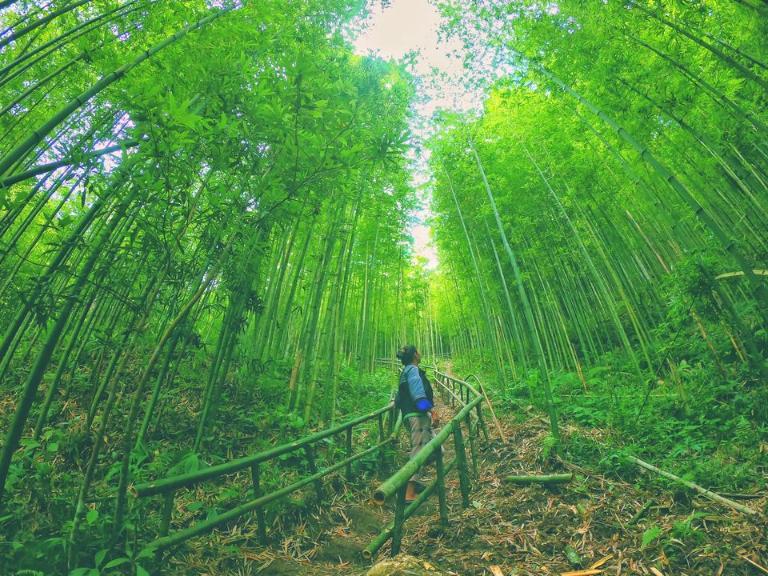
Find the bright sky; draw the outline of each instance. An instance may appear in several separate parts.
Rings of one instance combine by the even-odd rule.
[[[415,109],[417,117],[413,129],[418,139],[424,138],[428,134],[430,117],[438,108],[466,109],[478,106],[481,95],[466,92],[460,81],[463,72],[461,57],[451,55],[460,53],[461,45],[457,40],[447,41],[441,40],[439,36],[440,15],[436,7],[427,0],[392,0],[389,7],[383,9],[377,1],[366,27],[354,42],[356,51],[361,54],[374,53],[385,59],[390,58],[400,60],[412,52],[419,53],[411,72],[421,79],[420,88]],[[437,265],[437,255],[430,238],[429,219],[429,192],[425,183],[429,180],[423,151],[420,158],[414,151],[414,184],[422,193],[424,208],[415,214],[418,220],[412,229],[416,255],[427,259],[428,267],[434,269]]]

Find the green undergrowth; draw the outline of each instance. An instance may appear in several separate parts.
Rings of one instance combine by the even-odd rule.
[[[724,491],[755,491],[764,488],[764,476],[768,467],[768,425],[761,417],[764,394],[750,370],[743,366],[730,367],[726,378],[702,361],[679,361],[675,375],[662,374],[652,386],[640,385],[618,355],[606,355],[600,364],[584,371],[584,382],[575,372],[558,372],[550,375],[561,424],[566,424],[562,450],[563,457],[576,463],[629,479],[650,478],[624,457],[632,455],[709,488]],[[490,386],[492,396],[497,402],[497,411],[518,422],[529,418],[533,411],[545,411],[545,399],[537,387],[538,373],[530,371],[526,380],[511,380],[504,386]],[[492,382],[491,373],[486,370],[487,381]]]
[[[211,433],[204,440],[201,451],[192,452],[197,410],[195,397],[202,385],[199,375],[206,371],[182,368],[176,378],[177,387],[160,395],[158,419],[151,424],[146,441],[133,450],[131,465],[135,484],[167,476],[189,473],[298,439],[331,424],[317,420],[308,423],[296,412],[287,409],[290,362],[275,362],[261,371],[252,387],[223,387]],[[46,428],[38,441],[25,437],[9,476],[10,504],[0,516],[0,529],[13,536],[1,544],[0,563],[45,574],[67,574],[65,535],[71,530],[74,500],[80,480],[78,464],[86,461],[92,443],[84,431],[85,409],[61,403],[54,405],[54,413],[66,411],[67,417]],[[161,496],[132,501],[125,529],[129,541],[122,553],[116,555],[110,538],[113,522],[114,499],[120,464],[110,440],[116,429],[107,434],[108,456],[116,462],[98,478],[79,531],[78,576],[121,574],[129,567],[132,572],[141,573],[135,566],[151,567],[150,560],[136,558],[144,542],[159,532]],[[251,498],[251,476],[246,471],[177,493],[173,529],[213,517]],[[387,403],[397,377],[390,371],[362,372],[353,367],[342,367],[337,382],[336,424],[377,409]],[[282,456],[261,466],[262,489],[266,492],[277,489],[310,473],[303,450]],[[277,531],[307,516],[311,498],[303,491],[266,506],[268,524]],[[317,464],[320,468],[345,456],[345,441],[343,435],[326,439],[317,445]],[[369,446],[377,437],[376,422],[355,428],[354,446]],[[355,463],[356,478],[376,470],[376,454]],[[335,494],[343,493],[343,482],[335,476],[328,480]]]

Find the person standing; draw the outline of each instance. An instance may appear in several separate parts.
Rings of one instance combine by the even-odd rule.
[[[412,458],[434,437],[432,425],[438,423],[434,408],[434,400],[432,387],[424,371],[419,368],[421,357],[415,346],[407,345],[398,350],[397,357],[403,365],[399,380],[397,403],[403,415],[403,420],[409,432],[410,438],[410,458]],[[417,497],[417,488],[423,485],[421,474],[421,468],[410,479],[406,488],[406,502],[412,502]]]

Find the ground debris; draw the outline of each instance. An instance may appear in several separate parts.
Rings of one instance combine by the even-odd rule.
[[[430,561],[422,560],[409,555],[402,554],[395,557],[380,561],[367,572],[365,576],[446,576],[455,574],[456,573],[444,571],[437,567]]]
[[[509,443],[491,442],[480,449],[479,478],[474,480],[468,509],[462,509],[457,476],[451,474],[447,479],[450,524],[446,530],[439,526],[437,502],[432,498],[405,524],[402,548],[407,555],[398,556],[394,564],[388,559],[389,545],[384,546],[373,569],[358,554],[393,516],[391,502],[381,508],[366,501],[374,485],[344,488],[311,512],[303,511],[279,537],[277,526],[272,526],[273,542],[266,548],[257,543],[255,521],[246,521],[226,535],[217,532],[208,537],[212,542],[197,541],[198,551],[216,549],[217,555],[194,553],[173,561],[181,570],[172,573],[372,576],[390,575],[533,576],[591,575],[610,576],[642,575],[647,576],[751,576],[768,573],[768,544],[761,523],[698,498],[677,499],[673,491],[650,490],[541,454],[548,431],[547,423],[535,417],[522,424],[502,423]],[[573,480],[567,485],[553,484],[518,486],[501,482],[508,475],[537,475],[573,472]],[[598,436],[602,433],[566,425],[562,428],[566,441],[570,434]],[[764,495],[750,495],[750,505],[759,510],[767,510],[768,498]],[[409,557],[413,567],[397,571],[397,562]],[[454,457],[449,446],[445,458]],[[581,563],[575,567],[575,552]]]
[[[644,490],[630,483],[573,465],[542,457],[542,446],[549,433],[547,423],[539,419],[532,419],[522,424],[503,424],[509,441],[505,446],[495,442],[483,450],[479,478],[474,482],[470,508],[462,511],[456,483],[449,484],[450,525],[447,530],[435,531],[428,517],[406,526],[403,550],[421,557],[438,559],[443,567],[466,576],[505,575],[523,576],[590,573],[622,576],[630,574],[695,576],[702,574],[752,575],[760,572],[751,562],[764,566],[768,557],[768,546],[760,525],[742,515],[694,500],[677,500],[673,492]],[[574,472],[573,482],[569,486],[547,485],[513,486],[498,481],[509,475],[536,475]],[[564,431],[566,436],[573,433],[600,435],[600,431],[586,431],[566,424]],[[574,550],[583,561],[583,568],[576,570],[566,553]],[[763,494],[751,503],[758,509],[765,509],[768,498]]]

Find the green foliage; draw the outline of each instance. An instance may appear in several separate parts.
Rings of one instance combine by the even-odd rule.
[[[451,352],[456,373],[494,374],[497,406],[524,419],[531,405],[549,411],[552,433],[541,446],[545,460],[557,446],[559,416],[586,429],[568,439],[564,455],[627,477],[635,473],[622,455],[635,453],[713,487],[742,488],[757,482],[765,459],[768,413],[765,354],[768,344],[768,296],[763,274],[768,224],[765,100],[768,22],[737,2],[672,3],[613,2],[441,1],[446,31],[466,44],[468,73],[488,88],[482,112],[437,112],[429,147],[431,211],[441,268],[433,273],[416,261],[407,228],[420,201],[409,171],[410,108],[416,89],[406,65],[353,54],[345,26],[368,6],[360,0],[190,2],[12,2],[0,14],[2,27],[29,32],[0,40],[0,131],[6,149],[0,156],[0,428],[7,432],[0,451],[1,528],[13,536],[0,554],[3,567],[85,574],[145,570],[129,549],[112,551],[112,542],[139,542],[150,504],[127,506],[130,484],[221,462],[386,403],[396,383],[393,375],[373,368],[404,342],[415,342],[427,356]],[[233,487],[188,508],[195,517],[213,516],[239,497]],[[693,518],[671,529],[676,540],[696,539]],[[643,547],[672,544],[653,526],[642,537]],[[279,483],[282,471],[265,466],[265,485]],[[330,460],[343,448],[330,440],[321,451]],[[287,455],[280,465],[299,472],[304,463]]]
[[[440,276],[434,292],[442,333],[448,335],[456,367],[496,375],[495,400],[521,418],[528,402],[584,426],[604,429],[603,448],[578,435],[565,453],[621,475],[634,475],[617,452],[634,453],[711,486],[734,489],[756,484],[764,455],[767,396],[764,385],[768,298],[763,277],[749,278],[764,260],[768,217],[763,176],[767,167],[761,143],[767,133],[764,101],[765,75],[752,66],[768,56],[765,22],[737,3],[711,3],[704,11],[692,5],[657,5],[565,1],[551,7],[523,1],[491,1],[475,5],[449,0],[441,3],[447,32],[463,40],[475,79],[489,89],[481,113],[441,113],[430,144],[437,246],[442,260],[449,263],[450,273]],[[488,65],[504,72],[491,77]]]
[[[675,538],[686,543],[691,543],[695,544],[705,538],[705,534],[694,526],[696,520],[707,515],[701,512],[694,512],[683,520],[674,522],[671,530],[670,535]]]
[[[55,571],[95,574],[117,560],[101,554],[108,543],[130,541],[147,510],[143,503],[128,507],[130,484],[176,472],[187,472],[268,446],[277,438],[301,437],[307,429],[385,403],[392,383],[366,376],[378,358],[392,355],[395,329],[406,327],[397,307],[403,285],[389,276],[411,252],[405,225],[417,201],[407,172],[408,118],[414,84],[404,66],[354,54],[344,27],[365,8],[358,0],[317,0],[289,3],[269,2],[73,3],[34,34],[6,43],[2,57],[0,130],[8,146],[0,159],[0,293],[2,428],[8,431],[0,460],[0,497],[13,511],[2,527],[15,535],[13,545],[1,552],[0,565],[37,568],[42,558],[56,558]],[[18,2],[2,11],[3,28],[41,18],[64,5]],[[222,501],[201,507],[200,514],[211,514],[238,495],[222,492]],[[18,171],[58,162],[58,170],[18,176]],[[26,523],[24,514],[33,514],[40,523]],[[144,570],[132,558],[131,571]]]
[[[652,544],[659,539],[663,532],[661,528],[657,525],[653,525],[644,531],[641,538],[641,543],[640,550],[644,550]]]
[[[541,452],[541,457],[544,461],[548,460],[551,455],[558,445],[558,440],[551,435],[547,435],[542,441]]]

